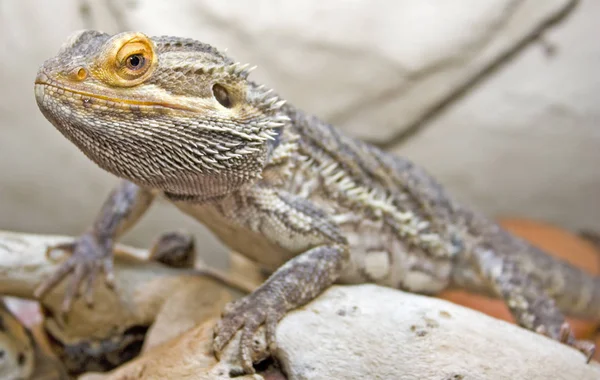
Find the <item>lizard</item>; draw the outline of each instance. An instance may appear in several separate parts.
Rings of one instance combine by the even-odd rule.
[[[596,347],[590,342],[575,339],[564,315],[600,320],[600,279],[556,259],[505,230],[487,216],[455,198],[433,176],[410,159],[381,150],[288,103],[273,90],[248,78],[254,67],[240,63],[212,45],[188,38],[164,36],[150,37],[136,30],[112,35],[92,30],[74,32],[55,55],[42,64],[35,79],[34,92],[38,107],[51,124],[97,166],[122,180],[105,202],[92,226],[68,246],[72,253],[52,276],[40,283],[35,295],[39,297],[68,277],[63,306],[65,313],[80,292],[90,303],[89,288],[99,273],[110,284],[113,277],[111,246],[138,221],[155,198],[163,198],[207,227],[224,245],[261,265],[269,276],[255,291],[226,305],[214,330],[213,348],[217,358],[235,334],[240,333],[239,354],[245,373],[253,373],[253,341],[259,332],[268,342],[262,356],[273,354],[276,348],[275,328],[279,320],[289,312],[310,302],[332,284],[373,283],[432,296],[444,289],[458,288],[504,299],[518,325],[578,349],[589,361]]]

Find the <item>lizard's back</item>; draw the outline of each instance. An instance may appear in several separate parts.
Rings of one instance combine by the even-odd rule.
[[[549,254],[510,234],[494,222],[454,200],[440,184],[422,168],[407,159],[384,151],[372,145],[344,134],[336,128],[316,118],[290,108],[288,112],[293,121],[293,134],[298,135],[298,153],[305,161],[296,165],[287,185],[288,190],[318,203],[338,220],[352,248],[353,264],[341,281],[354,282],[370,281],[418,292],[434,293],[451,285],[494,296],[498,295],[473,267],[472,258],[475,249],[492,249],[498,254],[512,257],[524,271],[540,279],[562,309],[589,318],[600,318],[600,280],[564,262],[553,258]]]
[[[458,206],[438,183],[421,168],[401,157],[385,152],[374,146],[344,134],[336,128],[320,120],[289,107],[287,111],[292,121],[290,131],[284,131],[280,145],[285,149],[286,141],[293,141],[297,146],[296,154],[290,155],[288,167],[278,165],[276,170],[290,170],[283,188],[321,206],[340,226],[351,247],[352,264],[341,281],[348,282],[359,282],[370,281],[419,292],[433,293],[446,287],[450,278],[452,257],[462,250],[462,228]]]

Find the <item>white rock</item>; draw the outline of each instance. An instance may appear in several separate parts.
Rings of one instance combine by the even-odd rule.
[[[586,364],[583,354],[562,344],[508,323],[440,299],[416,295],[374,285],[334,286],[305,307],[290,313],[279,323],[277,330],[277,358],[287,378],[275,370],[242,379],[281,379],[300,380],[326,379],[463,380],[596,380],[600,378],[600,367],[598,363]],[[174,379],[215,380],[228,379],[230,373],[239,373],[239,332],[224,351],[218,363],[211,350],[214,321],[210,321],[146,352],[140,357],[102,377],[84,377],[89,380],[103,378],[107,380],[142,379],[149,380],[170,378]],[[265,347],[264,335],[257,335],[254,346]]]
[[[373,285],[335,286],[304,308],[291,313],[279,324],[277,332],[279,349],[277,354],[289,379],[351,379],[440,380],[477,379],[512,380],[516,379],[541,380],[596,380],[600,378],[600,368],[595,364],[585,364],[584,356],[580,352],[537,334],[466,308],[438,299],[415,295]]]

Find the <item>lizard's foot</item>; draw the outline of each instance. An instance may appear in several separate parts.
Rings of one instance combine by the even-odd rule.
[[[557,305],[555,300],[546,291],[547,284],[543,284],[538,277],[529,272],[523,270],[523,266],[516,259],[519,255],[503,256],[492,250],[483,247],[475,249],[476,257],[476,265],[482,274],[488,277],[492,284],[505,301],[517,323],[521,326],[577,349],[584,354],[589,362],[595,351],[595,346],[592,342],[576,340],[569,325]]]
[[[218,359],[222,351],[238,330],[242,330],[239,347],[243,370],[249,374],[254,373],[252,356],[265,359],[276,350],[276,327],[279,320],[285,315],[284,300],[263,288],[241,299],[231,302],[226,306],[221,319],[216,326],[213,348]],[[262,324],[265,324],[266,352],[259,352],[253,343],[256,332]]]
[[[541,325],[536,328],[536,332],[570,346],[578,350],[583,353],[586,357],[588,364],[595,353],[595,345],[593,342],[584,340],[576,340],[572,332],[570,325],[566,321],[561,325],[559,330],[552,333],[543,325]]]
[[[48,248],[46,253],[48,257],[53,250],[62,250],[71,252],[71,256],[65,260],[53,274],[39,285],[34,292],[34,296],[39,299],[52,289],[56,287],[68,274],[73,273],[70,282],[66,288],[62,306],[62,312],[65,313],[69,311],[74,300],[84,288],[86,303],[91,306],[93,303],[93,283],[99,271],[103,271],[105,276],[105,281],[109,287],[113,287],[114,279],[112,253],[112,244],[109,242],[102,242],[96,236],[91,233],[85,233],[73,242],[61,244],[54,246]]]

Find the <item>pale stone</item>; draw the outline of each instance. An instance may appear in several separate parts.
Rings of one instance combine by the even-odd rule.
[[[512,380],[516,379],[539,380],[597,380],[600,376],[600,368],[597,363],[586,364],[583,354],[567,346],[530,331],[440,299],[416,295],[374,285],[334,286],[306,306],[288,314],[278,325],[276,356],[282,367],[282,373],[276,370],[240,378],[247,379],[286,379],[295,380],[324,379],[465,380],[469,379]],[[210,321],[148,351],[141,356],[102,377],[84,377],[88,379],[123,380],[135,378],[149,380],[166,378],[207,380],[228,379],[230,373],[239,374],[239,332],[225,349],[219,362],[215,359],[212,350],[212,327],[215,321]],[[265,347],[264,335],[258,335],[254,342],[255,347]]]
[[[475,311],[439,299],[416,295],[373,285],[335,286],[305,307],[288,315],[277,328],[278,356],[289,379],[391,379],[402,380],[479,379],[510,380],[517,379],[540,380],[595,380],[600,378],[600,368],[595,364],[586,364],[584,356],[580,352],[542,336]]]

